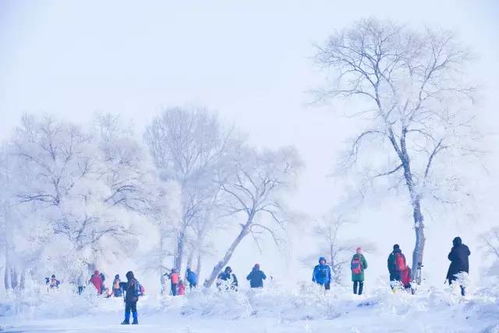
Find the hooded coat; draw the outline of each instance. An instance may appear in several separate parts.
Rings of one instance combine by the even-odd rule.
[[[329,265],[325,264],[321,264],[321,261],[326,261],[325,257],[320,257],[319,260],[319,264],[314,267],[312,281],[318,284],[323,285],[330,283],[331,279],[331,269]]]
[[[247,280],[251,281],[250,282],[250,287],[253,288],[262,288],[263,286],[263,280],[267,278],[264,272],[260,270],[260,269],[259,265],[255,265],[252,270],[247,277]]]
[[[462,244],[462,241],[460,237],[456,237],[453,241],[453,246],[450,253],[449,252],[448,258],[451,262],[447,275],[447,279],[451,281],[457,280],[455,275],[461,272],[469,273],[469,261],[468,257],[469,257],[471,253],[469,249],[466,245]]]

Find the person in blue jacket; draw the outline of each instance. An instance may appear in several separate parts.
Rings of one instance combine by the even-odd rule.
[[[190,289],[198,287],[197,286],[198,278],[196,273],[194,272],[188,267],[186,271],[185,279],[188,281]]]
[[[330,288],[331,276],[331,269],[329,265],[328,266],[325,257],[320,257],[319,260],[319,264],[314,267],[312,281],[316,283],[325,288],[325,290],[329,290]]]
[[[247,277],[247,280],[251,281],[250,282],[250,287],[253,288],[263,288],[263,280],[267,278],[264,272],[260,270],[260,266],[259,264],[255,264],[252,270]]]

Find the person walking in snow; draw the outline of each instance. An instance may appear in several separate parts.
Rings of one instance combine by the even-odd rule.
[[[217,286],[219,290],[228,290],[237,291],[238,289],[238,281],[236,275],[232,273],[232,270],[230,266],[227,266],[224,271],[219,274],[217,278],[217,281],[216,286]]]
[[[114,296],[115,297],[121,297],[123,293],[123,291],[121,287],[121,281],[118,273],[117,275],[116,273],[115,278],[113,281],[112,289],[112,293]]]
[[[402,284],[405,289],[411,288],[411,274],[410,269],[407,264],[405,256],[402,252],[399,245],[395,244],[393,247],[393,250],[390,254],[387,260],[387,265],[390,276],[390,285],[393,291],[395,290],[395,286]]]
[[[247,277],[247,280],[251,281],[250,282],[250,287],[253,288],[263,288],[263,282],[266,278],[266,276],[264,272],[260,270],[260,266],[259,264],[255,264],[252,270]]]
[[[469,257],[471,253],[469,249],[462,241],[460,237],[455,237],[453,240],[453,246],[448,256],[448,258],[451,262],[448,270],[447,277],[446,277],[450,285],[458,279],[458,274],[464,272],[469,274]],[[465,297],[465,286],[460,285],[461,291],[461,295]]]
[[[319,264],[314,267],[312,281],[325,288],[325,290],[329,290],[330,288],[330,283],[332,278],[331,269],[326,260],[325,257],[320,257],[319,260]]]
[[[198,277],[196,273],[194,272],[188,267],[186,271],[185,278],[188,283],[189,283],[189,287],[190,289],[195,288],[197,287],[198,279]]]
[[[103,290],[103,282],[98,270],[96,270],[92,276],[91,275],[90,281],[94,286],[96,289],[98,294],[101,295]]]
[[[355,254],[353,256],[351,262],[351,266],[353,286],[353,293],[356,294],[361,295],[363,291],[364,279],[364,270],[368,268],[367,262],[362,252],[362,248],[358,247]]]
[[[176,296],[177,295],[178,285],[180,278],[180,276],[177,270],[178,269],[173,268],[171,271],[171,273],[165,273],[165,274],[171,281],[171,292],[173,296]]]
[[[131,312],[133,319],[132,325],[138,325],[138,320],[137,303],[139,298],[143,293],[143,288],[134,276],[133,272],[130,271],[126,273],[127,282],[124,286],[125,298],[124,296],[125,306],[125,320],[120,324],[125,325],[130,324],[130,312]]]

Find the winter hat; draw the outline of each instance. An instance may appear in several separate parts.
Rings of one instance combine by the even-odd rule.
[[[98,269],[97,271],[96,269],[94,272],[95,275],[98,275],[99,273]]]
[[[130,280],[134,278],[134,275],[132,271],[128,271],[126,274],[126,278],[129,280]]]
[[[393,247],[393,250],[399,250],[400,248],[401,247],[397,244],[396,243]]]
[[[453,240],[453,244],[454,246],[458,246],[462,244],[462,241],[460,237],[455,237]]]
[[[327,262],[325,257],[320,257],[319,259],[319,263],[321,263],[321,261]]]
[[[115,279],[119,279],[119,274],[116,274],[115,277]]]
[[[356,250],[357,253],[361,252],[362,250],[361,246],[360,248],[359,246]]]
[[[260,265],[258,263],[254,265],[254,269],[258,269],[259,270],[260,269]]]
[[[52,274],[51,278],[55,278],[55,276],[56,275]]]
[[[225,268],[225,272],[229,272],[228,273],[232,272],[232,270],[230,266],[228,266]]]

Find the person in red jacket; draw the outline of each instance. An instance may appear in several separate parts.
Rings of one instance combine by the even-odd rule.
[[[94,286],[96,288],[97,292],[99,295],[102,294],[103,281],[99,273],[100,272],[96,270],[92,276],[91,275],[90,281]]]
[[[178,286],[178,290],[177,295],[181,296],[185,295],[185,286],[183,282],[183,280],[179,280]]]

